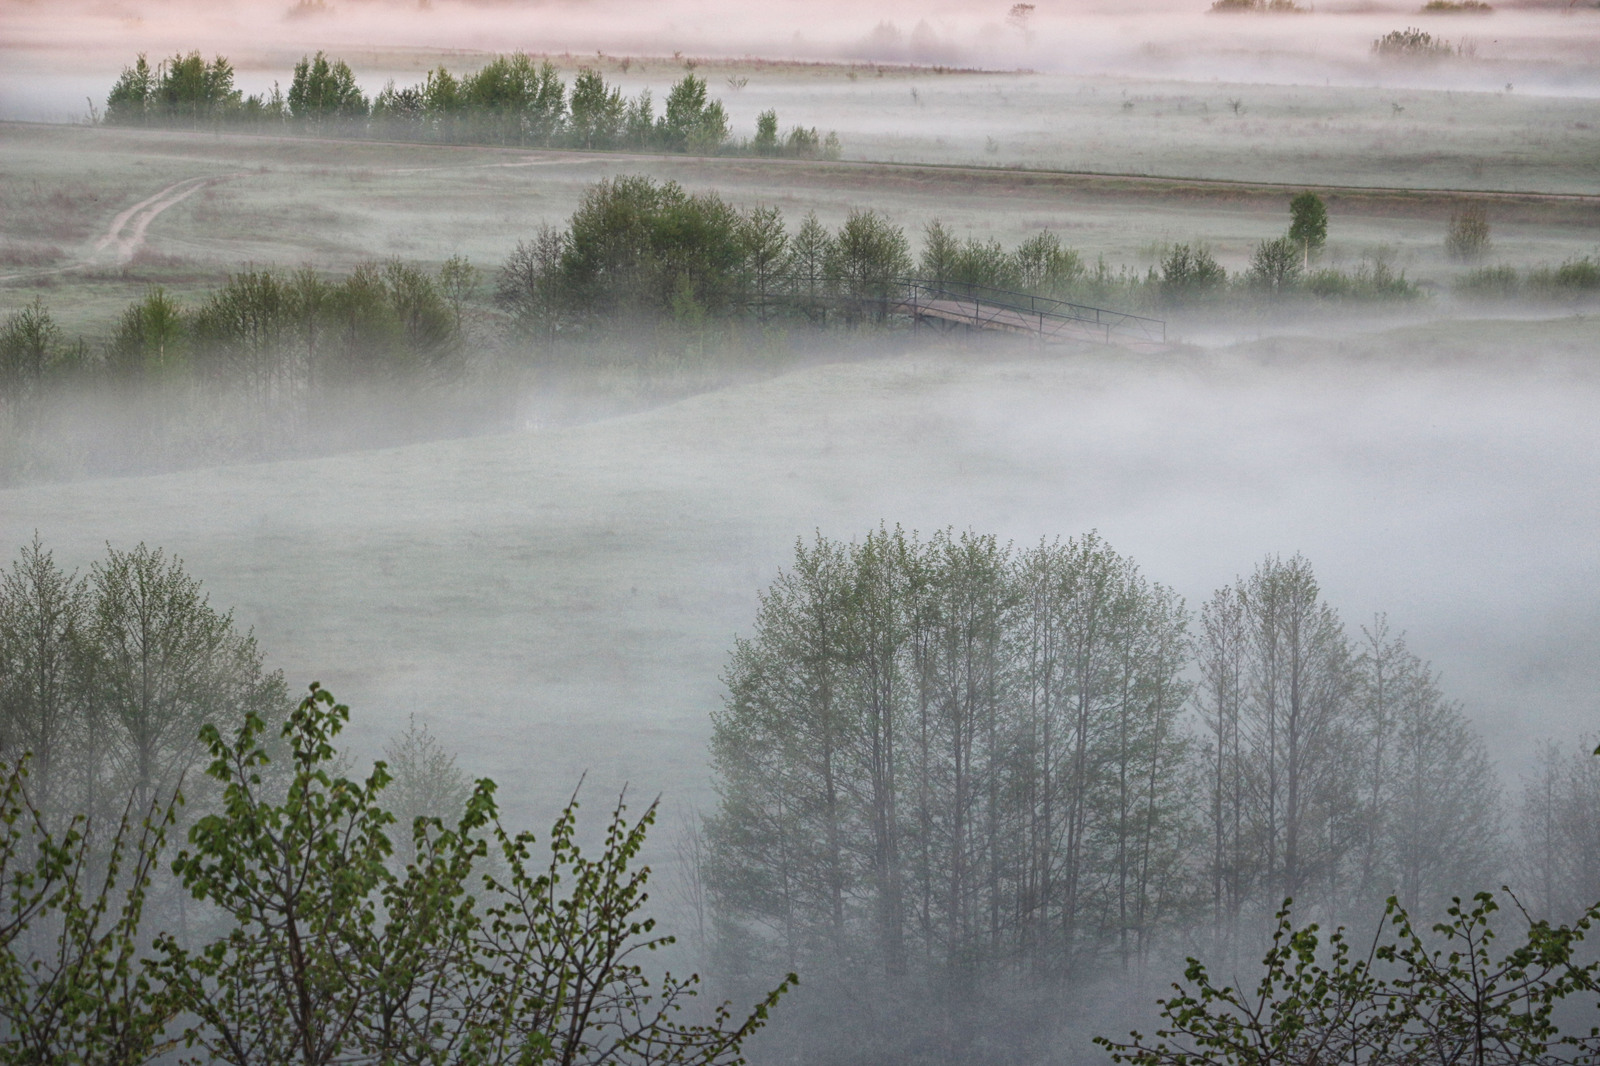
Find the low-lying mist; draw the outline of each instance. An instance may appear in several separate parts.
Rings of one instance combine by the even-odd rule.
[[[164,546],[257,633],[270,662],[297,683],[318,678],[364,712],[357,728],[375,744],[416,713],[475,771],[500,779],[508,797],[546,813],[586,768],[601,792],[626,782],[696,806],[707,801],[704,744],[730,639],[750,626],[756,598],[798,538],[816,531],[848,539],[885,520],[911,529],[978,528],[1024,543],[1092,530],[1195,605],[1267,554],[1302,552],[1315,563],[1327,597],[1352,624],[1384,610],[1485,734],[1510,781],[1543,737],[1570,736],[1591,725],[1600,622],[1595,610],[1596,430],[1588,323],[1572,321],[1433,324],[1331,343],[1295,338],[1158,355],[1091,349],[1034,354],[1004,346],[910,348],[882,360],[815,366],[613,419],[315,459],[16,489],[0,494],[0,538],[19,546],[39,531],[64,565],[85,566],[108,542]]]
[[[7,0],[8,75],[0,83],[0,115],[56,121],[85,114],[84,96],[102,99],[118,68],[139,50],[158,55],[194,48],[230,55],[240,69],[240,87],[259,93],[307,50],[343,51],[363,73],[399,77],[465,51],[711,57],[759,56],[809,61],[897,64],[1273,84],[1426,87],[1498,92],[1508,85],[1554,95],[1592,96],[1600,77],[1594,61],[1600,26],[1590,9],[1565,5],[1504,7],[1489,18],[1418,16],[1418,4],[1315,10],[1297,15],[1214,15],[1205,0],[1156,0],[1140,5],[1035,6],[1019,15],[1003,4],[881,2],[869,6],[790,3],[752,8],[707,0],[663,5],[624,0],[595,3],[495,5],[446,0],[431,4],[244,2],[225,4],[37,5]],[[1372,42],[1386,33],[1418,22],[1457,54],[1423,62],[1380,62],[1371,55]]]

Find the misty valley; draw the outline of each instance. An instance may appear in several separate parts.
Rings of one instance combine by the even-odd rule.
[[[1600,556],[1600,119],[1600,7],[1562,0],[1503,2],[774,3],[758,11],[713,0],[225,0],[106,4],[0,0],[0,898],[0,1061],[17,1064],[755,1066],[1425,1066],[1600,1063]]]

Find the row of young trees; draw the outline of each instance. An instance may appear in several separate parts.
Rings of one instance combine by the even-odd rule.
[[[766,156],[838,158],[840,146],[836,135],[797,125],[782,135],[775,110],[761,113],[754,138],[734,144],[727,114],[721,102],[709,97],[706,80],[689,72],[669,90],[659,116],[650,89],[628,98],[593,68],[580,68],[569,88],[553,63],[520,53],[496,56],[475,72],[457,76],[442,66],[429,72],[421,84],[398,87],[391,81],[370,99],[362,92],[348,63],[320,52],[297,63],[288,91],[246,96],[234,86],[234,68],[224,56],[207,63],[197,51],[151,64],[143,54],[124,70],[108,96],[104,120],[113,125],[194,127],[226,125],[244,128],[298,130],[321,135],[364,136],[445,143],[481,143],[535,147],[658,150],[707,154],[738,150]]]
[[[105,392],[121,399],[134,441],[109,442],[111,450],[157,450],[194,404],[229,407],[231,419],[226,425],[198,424],[194,443],[218,460],[272,451],[304,436],[321,416],[347,402],[356,389],[423,397],[463,375],[469,356],[463,317],[479,285],[477,269],[457,256],[433,272],[397,260],[361,265],[344,277],[331,277],[307,267],[292,271],[251,267],[230,276],[221,287],[186,307],[158,286],[127,308],[102,343],[70,342],[39,299],[0,322],[0,436],[17,443],[11,458],[21,461],[30,440],[55,433],[53,405]],[[0,478],[21,473],[0,462]]]
[[[1160,943],[1197,935],[1218,961],[1253,950],[1287,896],[1300,914],[1338,921],[1374,917],[1390,894],[1415,913],[1440,913],[1451,897],[1492,883],[1506,858],[1498,786],[1483,744],[1433,673],[1379,617],[1353,636],[1324,597],[1306,560],[1271,558],[1211,598],[1195,620],[1174,592],[1152,581],[1095,535],[1018,550],[976,533],[917,536],[882,528],[850,544],[823,538],[797,546],[794,562],[764,593],[752,636],[737,641],[726,672],[727,702],[715,718],[712,759],[720,800],[707,821],[708,879],[729,950],[790,965],[810,964],[945,985],[1018,974],[1084,979],[1106,966],[1137,967]],[[1562,808],[1594,819],[1600,806]]]

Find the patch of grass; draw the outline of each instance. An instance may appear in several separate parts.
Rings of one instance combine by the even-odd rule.
[[[1429,0],[1419,11],[1423,14],[1471,14],[1484,15],[1492,13],[1493,9],[1491,5],[1480,0]]]
[[[1457,293],[1470,296],[1509,299],[1520,295],[1522,287],[1522,278],[1515,268],[1505,263],[1476,269],[1459,277],[1453,286]]]

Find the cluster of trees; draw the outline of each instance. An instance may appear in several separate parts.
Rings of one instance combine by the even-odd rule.
[[[507,831],[498,818],[493,781],[468,782],[431,736],[413,723],[365,777],[353,777],[335,743],[349,713],[316,685],[296,709],[279,674],[265,672],[255,641],[209,604],[198,582],[159,549],[112,550],[84,576],[63,571],[36,538],[0,578],[0,1059],[9,1062],[137,1065],[168,1060],[180,1047],[233,1066],[353,1063],[529,1063],[731,1066],[785,986],[763,997],[747,1018],[694,1006],[699,978],[677,979],[645,964],[650,952],[670,943],[644,911],[649,870],[635,864],[655,809],[631,820],[619,800],[596,857],[579,849],[576,796],[555,824],[541,861],[530,833]]]
[[[230,613],[216,611],[178,559],[140,545],[128,551],[112,549],[84,575],[62,570],[37,537],[0,576],[0,758],[13,768],[30,752],[29,795],[38,809],[53,818],[63,812],[82,814],[100,825],[114,823],[128,802],[141,811],[174,790],[203,754],[198,733],[205,723],[251,714],[280,723],[291,704],[281,674],[266,671],[253,635],[238,632]]]
[[[875,211],[853,211],[837,233],[831,233],[811,214],[791,236],[777,208],[761,207],[741,211],[714,193],[690,194],[674,183],[626,175],[590,186],[563,232],[547,226],[532,240],[521,242],[499,271],[495,298],[524,334],[552,338],[562,333],[666,319],[691,323],[750,314],[762,322],[784,314],[824,322],[833,299],[847,299],[851,321],[859,320],[862,304],[877,301],[879,313],[912,266],[905,233]]]
[[[536,860],[532,834],[509,832],[499,820],[492,781],[480,781],[452,821],[422,816],[405,828],[411,842],[404,865],[394,862],[394,816],[383,800],[392,775],[382,761],[365,778],[346,776],[335,744],[349,713],[316,685],[276,731],[250,710],[228,733],[209,721],[197,733],[216,803],[194,820],[169,868],[177,890],[200,905],[186,923],[170,926],[150,912],[182,794],[174,790],[106,825],[81,813],[54,829],[35,801],[28,760],[8,755],[0,775],[0,1055],[17,1062],[141,1064],[167,1060],[179,1048],[231,1066],[421,1063],[740,1066],[742,1044],[762,1026],[788,981],[737,1020],[724,1006],[695,1012],[698,978],[657,974],[645,965],[650,952],[671,942],[644,912],[649,868],[634,865],[655,811],[631,821],[619,801],[597,857],[586,856],[577,844],[576,798],[554,824],[545,861]]]
[[[19,447],[5,458],[21,463],[28,441],[59,431],[51,405],[104,392],[117,397],[141,449],[159,447],[190,400],[212,406],[227,401],[229,421],[194,425],[195,442],[216,459],[277,450],[304,436],[319,416],[347,401],[356,387],[423,396],[459,378],[467,366],[464,315],[479,285],[477,269],[458,256],[432,272],[398,260],[361,265],[344,277],[331,277],[307,267],[292,271],[251,267],[230,276],[221,287],[186,307],[158,286],[125,309],[103,342],[69,341],[39,299],[0,322],[0,437],[14,437]],[[0,461],[0,478],[24,472]],[[126,453],[129,440],[118,440],[108,446]]]
[[[1393,896],[1411,913],[1442,913],[1452,896],[1493,884],[1507,857],[1498,783],[1482,742],[1432,672],[1379,617],[1353,635],[1326,601],[1306,560],[1269,558],[1191,615],[1180,599],[1093,535],[1018,551],[984,535],[941,533],[928,540],[883,528],[849,544],[818,537],[764,593],[752,636],[737,641],[726,671],[726,705],[715,717],[712,756],[720,802],[706,821],[709,885],[728,948],[762,959],[945,986],[1021,974],[1084,979],[1112,965],[1137,967],[1180,933],[1226,964],[1256,945],[1285,898],[1323,921],[1368,920]],[[1545,853],[1526,856],[1529,879],[1551,870],[1550,908],[1595,902],[1599,774],[1554,761],[1547,806],[1523,808],[1549,835]],[[1592,864],[1567,874],[1553,856],[1558,852]]]
[[[365,136],[446,143],[480,143],[534,147],[656,150],[710,154],[735,150],[770,156],[838,158],[838,136],[797,125],[781,136],[775,111],[761,114],[754,139],[734,144],[724,105],[708,97],[706,81],[690,72],[670,89],[660,115],[648,88],[629,99],[592,67],[580,69],[569,88],[550,60],[537,61],[524,53],[496,56],[476,72],[458,76],[439,66],[418,85],[398,87],[391,81],[370,99],[362,92],[348,63],[320,52],[297,63],[288,91],[246,96],[235,87],[232,64],[220,55],[208,63],[196,51],[151,64],[143,54],[124,70],[108,96],[104,120],[115,125],[193,127],[223,125],[300,130],[321,135]]]
[[[763,595],[753,637],[737,642],[727,670],[728,697],[714,724],[712,759],[721,801],[707,822],[708,880],[722,921],[760,934],[756,947],[805,964],[873,966],[891,978],[932,977],[967,984],[1011,965],[1040,976],[1080,974],[1106,952],[1129,961],[1146,950],[1181,902],[1186,823],[1193,796],[1183,776],[1191,742],[1177,722],[1188,696],[1182,603],[1092,536],[1017,552],[990,536],[940,534],[924,542],[895,529],[846,545],[822,538],[797,548],[794,564]]]

